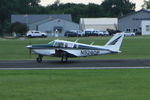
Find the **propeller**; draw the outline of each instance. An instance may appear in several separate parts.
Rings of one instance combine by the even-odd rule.
[[[31,49],[32,45],[31,44],[31,37],[30,39],[29,46],[30,44],[29,53],[31,59],[31,51],[32,53]]]
[[[32,48],[32,45],[29,45],[25,47],[29,49],[29,53],[30,57],[31,57],[32,50],[31,52]]]
[[[31,48],[29,48],[29,53],[31,59]]]

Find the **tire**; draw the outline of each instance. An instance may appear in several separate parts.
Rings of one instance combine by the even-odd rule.
[[[39,57],[35,60],[39,63],[43,62],[42,61],[42,58],[40,57]]]
[[[32,36],[30,35],[27,36],[30,38],[32,38]]]
[[[45,35],[41,35],[41,37],[46,38],[46,36]]]

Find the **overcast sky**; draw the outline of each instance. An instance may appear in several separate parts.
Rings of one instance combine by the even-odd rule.
[[[103,0],[60,0],[61,3],[71,3],[69,2],[77,3],[81,3],[88,4],[89,2],[92,3],[100,4]],[[143,0],[129,0],[132,2],[136,3],[136,10],[142,9],[141,8],[142,3],[143,5]],[[41,0],[41,4],[45,6],[49,4],[55,3],[53,2],[56,0]]]

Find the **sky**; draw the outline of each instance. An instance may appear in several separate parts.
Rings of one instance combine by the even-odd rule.
[[[83,4],[94,3],[99,4],[104,0],[60,0],[61,3],[85,3]],[[143,5],[143,0],[130,0],[131,2],[136,3],[136,10],[140,10],[141,8],[142,3]],[[55,0],[41,0],[41,1],[40,5],[41,3],[44,7],[45,6],[49,4],[53,4]]]

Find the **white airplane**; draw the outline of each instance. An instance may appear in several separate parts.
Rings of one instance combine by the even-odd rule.
[[[103,46],[92,45],[94,44],[92,42],[89,46],[88,44],[77,43],[77,41],[73,42],[61,40],[56,40],[52,41],[47,44],[38,44],[25,46],[28,48],[32,51],[32,53],[39,55],[38,56],[36,60],[39,63],[43,62],[42,61],[43,56],[50,56],[59,57],[63,58],[61,60],[62,62],[66,61],[67,63],[68,58],[77,57],[83,57],[90,56],[101,55],[115,53],[119,53],[121,52],[120,49],[124,35],[124,33],[117,33]]]

